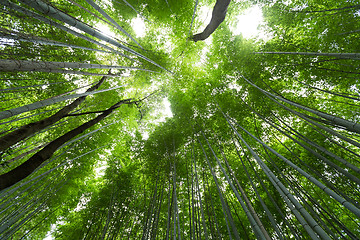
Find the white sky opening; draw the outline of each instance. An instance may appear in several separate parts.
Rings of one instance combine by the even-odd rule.
[[[53,240],[56,238],[51,235],[56,231],[57,227],[57,225],[62,225],[66,222],[62,221],[62,217],[60,217],[60,219],[56,221],[56,223],[55,224],[51,224],[50,230],[46,233],[46,238],[45,236],[44,240]]]
[[[164,97],[160,107],[153,112],[152,115],[157,116],[159,116],[159,118],[155,119],[154,123],[158,124],[158,123],[167,121],[166,120],[166,118],[170,118],[174,116],[173,115],[171,109],[171,104],[168,99],[167,97]]]
[[[198,10],[198,17],[197,15],[198,20],[201,24],[200,28],[204,28],[208,25],[211,19],[212,15],[212,13],[213,9],[211,7],[207,6],[200,6]],[[201,29],[202,32],[203,29]]]
[[[144,37],[146,33],[146,28],[144,20],[138,15],[137,17],[132,19],[131,21],[131,25],[137,37]]]
[[[163,107],[164,105],[163,112],[163,117],[159,120],[165,121],[165,119],[169,117],[169,118],[173,117],[173,114],[171,110],[171,104],[166,96],[163,100]]]
[[[15,41],[14,39],[0,38],[0,49],[3,48],[4,48],[9,45],[11,46],[15,45]]]
[[[213,8],[212,8],[208,6],[200,6],[198,10],[198,19],[201,24],[199,27],[199,28],[198,32],[194,32],[193,30],[193,34],[195,34],[203,31],[210,22],[211,20]],[[204,40],[204,42],[209,46],[212,42],[212,35],[209,35],[211,36]]]
[[[161,117],[155,119],[153,122],[153,123],[158,124],[161,122],[165,122],[167,118],[169,118],[173,117],[173,114],[171,110],[171,104],[168,99],[167,97],[164,97],[161,106],[152,113],[152,115],[156,116],[156,115]],[[149,134],[148,130],[146,130],[141,132],[143,140],[147,140],[149,136]]]
[[[43,239],[46,240],[52,240],[56,238],[53,238],[51,234],[56,230],[56,224],[51,224],[51,228],[50,231],[48,231],[45,238]]]
[[[101,159],[103,160],[99,161],[94,170],[95,174],[95,179],[97,179],[103,177],[105,174],[105,170],[107,169],[108,165],[107,166],[107,161],[103,159],[106,159],[105,155],[100,154],[100,159]]]
[[[266,39],[269,37],[264,33],[266,32],[262,31],[260,26],[264,24],[263,14],[260,6],[256,5],[249,8],[243,12],[243,14],[237,16],[235,26],[231,26],[230,28],[234,35],[237,35],[241,34],[245,38],[252,38],[257,37],[262,39]]]
[[[102,23],[99,23],[98,26],[98,28],[102,33],[107,35],[108,36],[113,38],[116,37],[114,32],[106,25]]]

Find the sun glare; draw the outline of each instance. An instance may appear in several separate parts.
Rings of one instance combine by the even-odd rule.
[[[137,37],[144,37],[145,35],[145,33],[146,29],[145,24],[142,18],[138,16],[136,18],[132,19],[131,24],[132,27]]]
[[[259,25],[263,23],[263,17],[261,8],[258,6],[253,6],[245,11],[245,12],[237,17],[237,21],[234,27],[231,28],[232,32],[236,35],[243,34],[241,35],[245,38],[250,38],[258,36],[258,37],[263,38],[264,38],[264,34],[260,31],[259,30]]]
[[[171,104],[166,96],[164,99],[163,97],[162,105],[161,109],[159,109],[157,110],[161,113],[161,117],[155,122],[165,122],[166,120],[166,118],[170,118],[174,116],[173,115],[171,109]]]
[[[160,116],[153,120],[152,121],[153,124],[157,125],[162,122],[165,122],[167,118],[172,118],[173,116],[173,114],[171,110],[171,104],[167,97],[166,97],[162,99],[162,104],[158,105],[161,107],[158,109],[157,109],[152,113],[150,114],[153,116]],[[150,135],[149,129],[144,128],[142,132],[141,130],[142,137],[145,141],[146,140],[149,138],[149,133]]]
[[[207,6],[200,6],[198,12],[199,21],[201,22],[203,26],[201,27],[204,27],[210,22],[212,14],[212,8],[211,8]]]
[[[115,34],[113,32],[107,25],[101,23],[97,26],[99,26],[99,30],[103,33],[111,37],[115,37]]]
[[[164,110],[164,114],[165,118],[169,117],[169,118],[173,117],[173,114],[171,110],[171,104],[168,99],[169,98],[164,98],[163,100]]]

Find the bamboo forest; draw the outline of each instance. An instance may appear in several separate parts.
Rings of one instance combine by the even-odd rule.
[[[0,239],[59,240],[102,239],[181,239],[185,240],[216,239],[281,239],[360,239],[360,2],[355,0],[0,0]]]

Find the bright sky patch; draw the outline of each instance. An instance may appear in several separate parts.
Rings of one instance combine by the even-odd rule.
[[[164,97],[161,105],[160,103],[160,108],[155,110],[153,113],[150,114],[153,116],[159,116],[161,117],[157,117],[155,120],[151,121],[157,125],[161,122],[165,122],[166,120],[166,118],[170,118],[173,117],[173,114],[171,110],[171,104],[167,97],[165,97],[165,99]],[[142,130],[142,136],[144,140],[147,140],[149,136],[149,132],[148,130],[144,130],[143,132]]]
[[[105,24],[99,23],[99,29],[102,33],[108,35],[106,36],[115,37],[115,35],[113,31]]]
[[[234,28],[233,26],[231,29],[233,33],[233,34],[237,35],[241,34],[245,38],[250,38],[258,36],[261,38],[264,38],[263,34],[259,31],[259,25],[263,23],[263,17],[261,8],[258,6],[253,6],[245,11],[245,12],[237,17],[237,21]]]
[[[202,27],[204,27],[210,22],[212,14],[212,11],[213,9],[207,6],[200,6],[198,10],[198,20],[202,23]]]
[[[146,29],[145,24],[143,20],[140,16],[135,17],[137,18],[132,19],[131,24],[132,27],[135,32],[136,36],[139,37],[144,37],[145,35],[145,31]]]
[[[169,118],[173,117],[173,114],[171,110],[171,104],[168,99],[169,98],[164,98],[163,100],[164,112],[163,110],[164,116],[164,118],[168,118],[169,116]]]

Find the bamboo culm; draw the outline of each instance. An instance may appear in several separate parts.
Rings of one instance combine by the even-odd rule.
[[[14,144],[20,141],[49,126],[53,124],[58,121],[69,113],[82,103],[86,99],[87,95],[85,95],[80,97],[70,104],[64,107],[60,110],[51,116],[45,119],[25,125],[14,131],[0,138],[0,152],[8,148]],[[92,92],[98,89],[107,78],[103,77],[99,82],[90,88],[86,91],[87,93]]]
[[[220,199],[222,203],[223,207],[227,214],[226,214],[230,223],[233,232],[236,239],[239,240],[240,240],[240,237],[230,212],[225,202],[223,195],[219,186],[217,178],[213,170],[211,165],[204,148],[199,138],[197,138],[198,141],[201,148],[203,152],[208,165],[212,175],[217,187],[218,192],[219,192]]]
[[[283,198],[302,225],[311,237],[313,239],[319,239],[316,233],[318,233],[321,238],[330,240],[330,238],[311,216],[286,188],[282,183],[272,172],[248,144],[237,131],[225,115],[224,116],[232,129],[245,145],[256,160],[275,187],[282,196],[283,194]],[[294,205],[294,207],[290,206]],[[315,234],[314,229],[316,232]]]
[[[360,133],[360,124],[355,123],[335,116],[315,110],[312,109],[301,105],[292,101],[286,99],[282,97],[274,95],[269,92],[262,89],[253,83],[242,75],[241,75],[244,80],[262,92],[265,93],[266,96],[270,96],[274,98],[278,99],[291,105],[306,111],[310,112],[323,118],[333,123],[344,127],[350,131]]]
[[[315,56],[315,57],[320,56],[333,57],[340,58],[351,59],[360,60],[360,53],[327,53],[309,52],[254,52],[254,54],[269,54],[288,55],[298,55]]]
[[[32,11],[17,5],[7,0],[5,0],[0,2],[0,4],[1,4],[24,14],[39,20],[45,23],[60,29],[75,36],[83,39],[87,41],[95,44],[111,51],[132,61],[134,61],[132,58],[114,49],[91,38],[86,36],[86,35],[79,33],[65,26],[58,23]]]
[[[170,71],[162,67],[153,61],[139,53],[131,49],[108,37],[83,23],[68,15],[45,3],[40,0],[20,0],[24,3],[45,14],[66,23],[97,38],[107,42],[115,46],[123,49],[149,62],[157,66],[162,69],[171,73]]]
[[[264,147],[273,153],[282,160],[312,182],[326,193],[335,199],[345,207],[355,214],[356,216],[360,217],[360,210],[337,194],[330,189],[324,185],[319,181],[306,172],[301,169],[301,168],[294,164],[289,160],[277,152],[259,139],[257,138],[245,129],[239,125],[240,124],[234,123],[250,136],[258,142]]]
[[[91,0],[84,0],[89,4],[101,14],[110,22],[118,29],[122,32],[133,41],[141,48],[143,49],[143,47],[127,32],[112,18],[103,10],[93,1]]]
[[[201,130],[201,133],[205,140],[209,148],[217,162],[228,183],[235,194],[244,211],[248,218],[251,224],[251,226],[256,236],[261,239],[269,239],[270,237],[268,236],[266,237],[260,227],[255,220],[254,217],[244,202],[239,193],[232,182],[229,177],[215,153],[204,133]]]
[[[19,114],[47,106],[70,99],[77,98],[90,95],[108,91],[112,90],[117,89],[124,86],[118,86],[112,88],[101,90],[95,91],[76,94],[59,96],[58,97],[54,97],[40,101],[26,105],[25,105],[21,107],[11,109],[0,112],[0,120],[3,119],[18,115]]]
[[[50,158],[58,148],[71,139],[84,131],[89,128],[96,124],[109,115],[123,104],[132,104],[131,100],[126,99],[119,102],[115,104],[107,110],[102,114],[91,120],[72,130],[60,137],[54,140],[45,147],[22,164],[14,169],[0,176],[0,191],[11,186],[20,181],[28,176],[37,168],[44,162]]]

